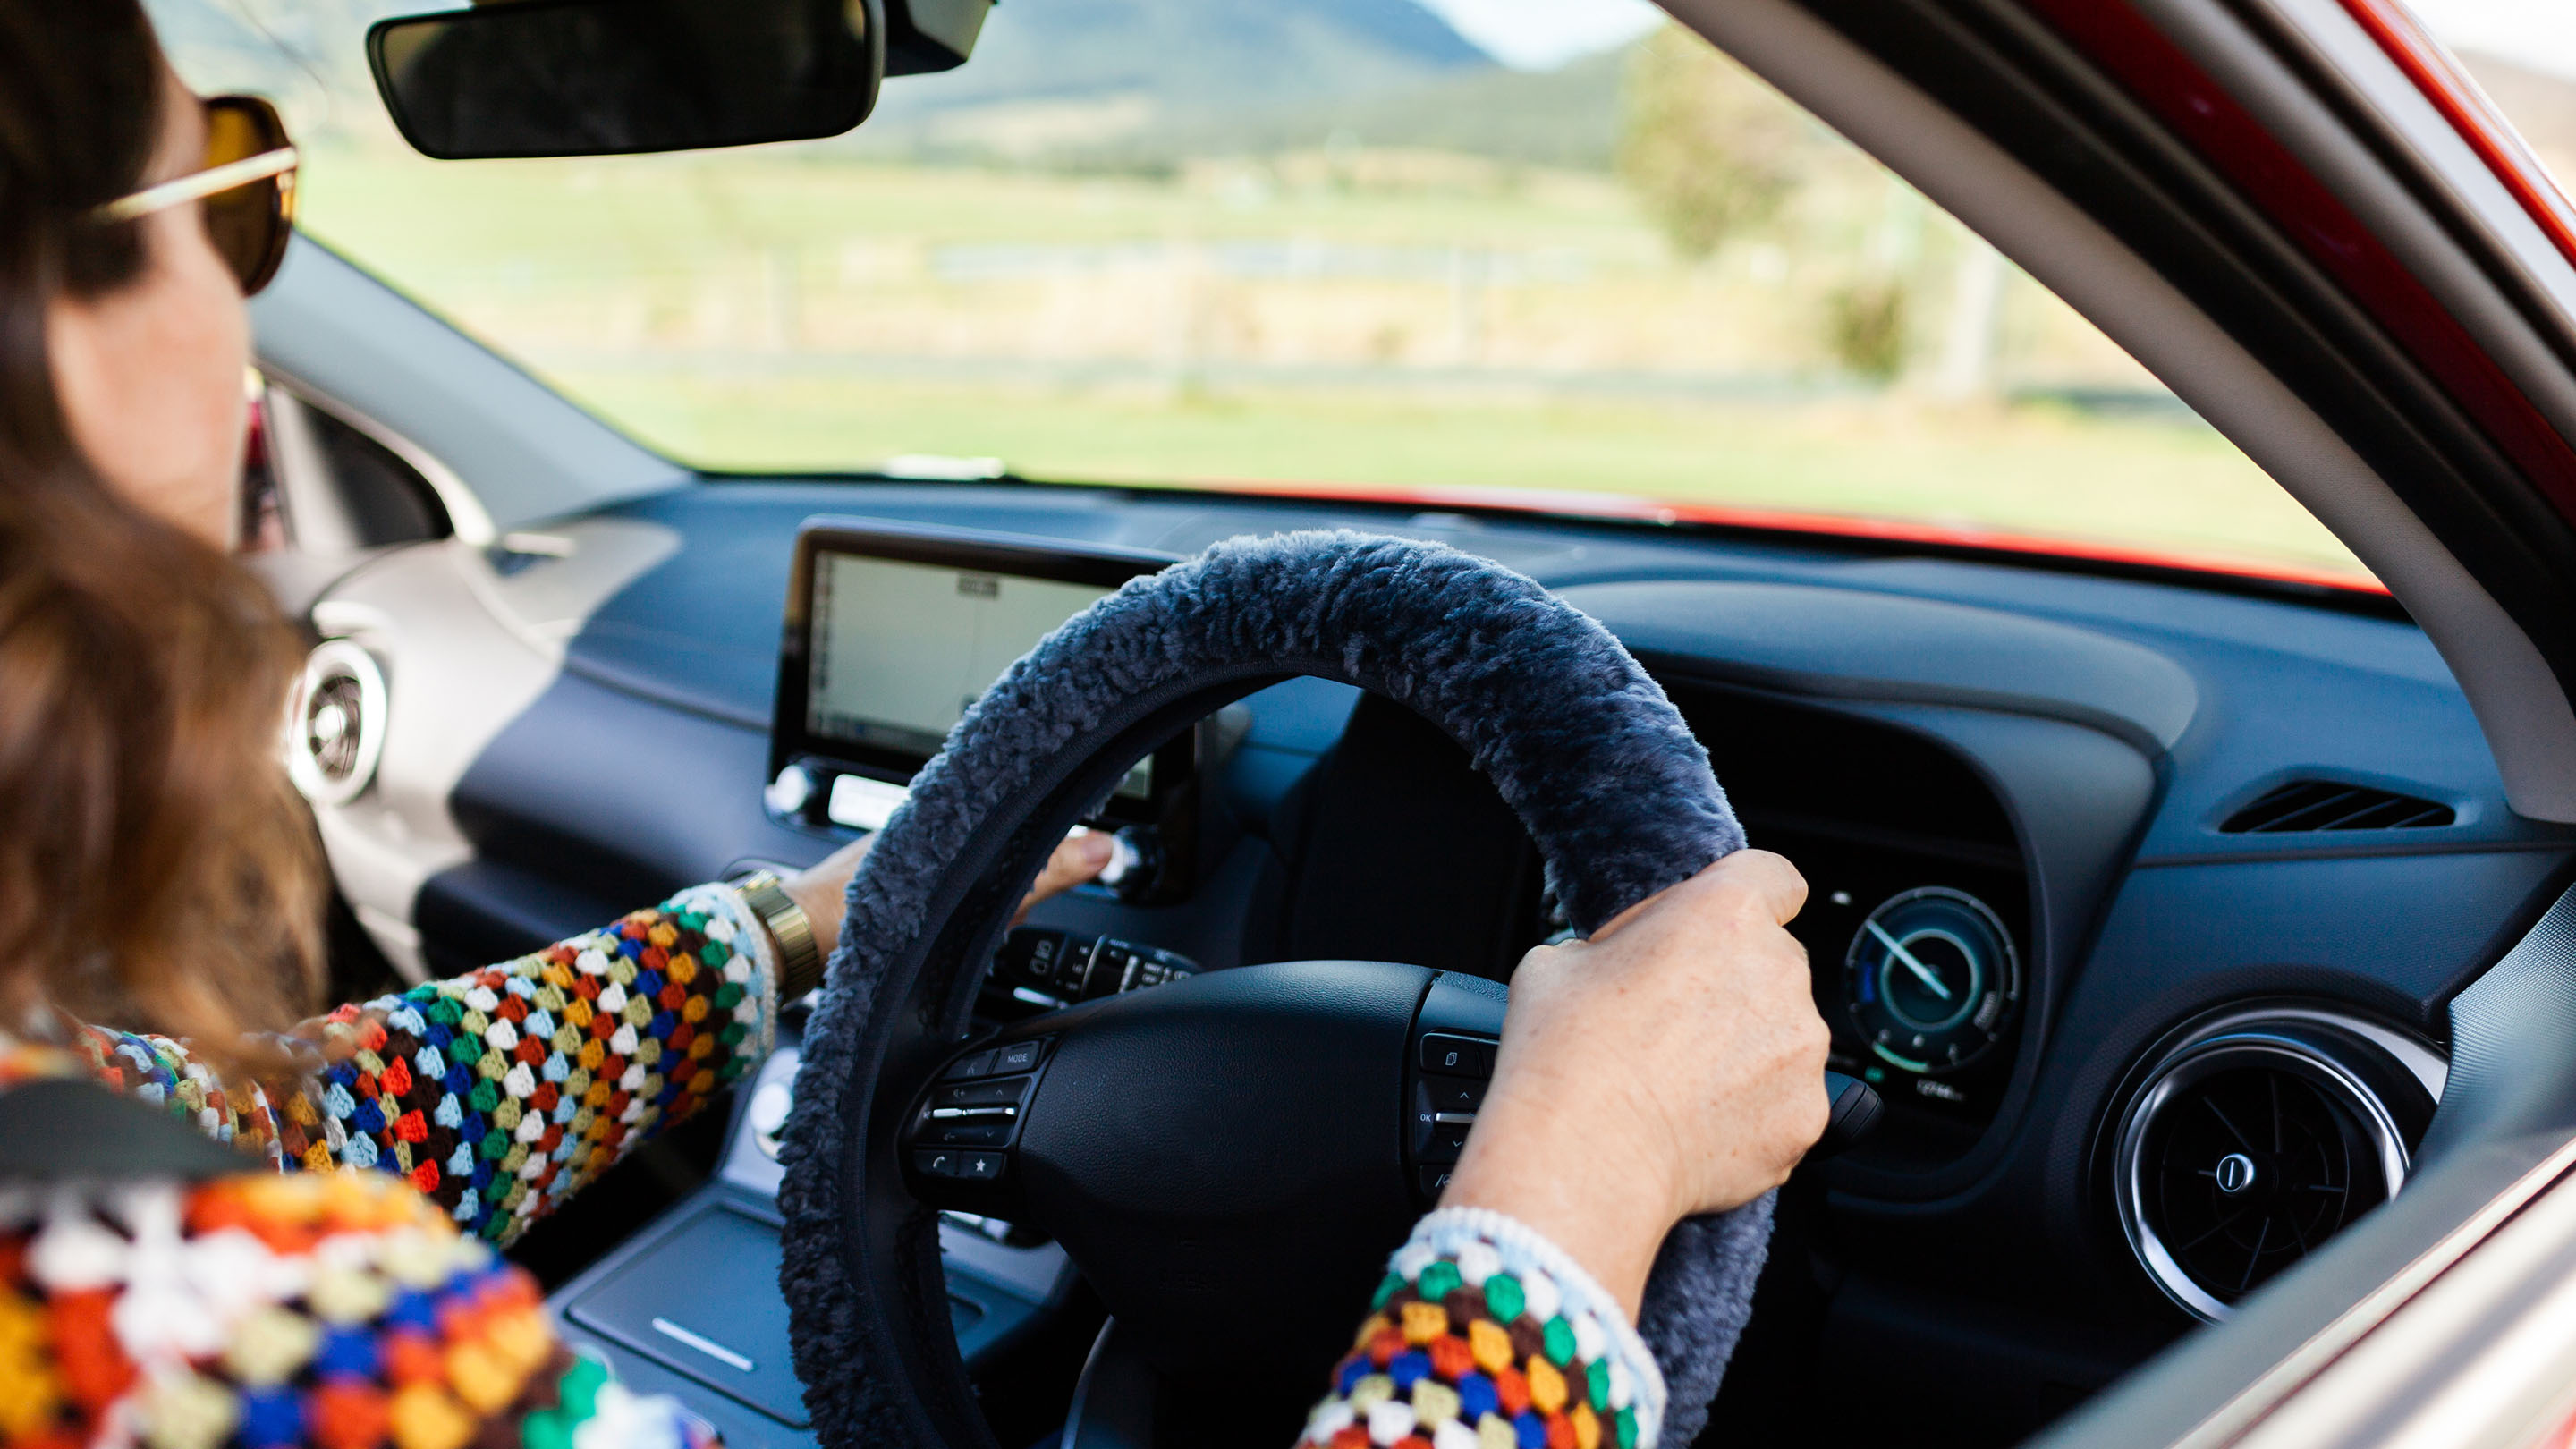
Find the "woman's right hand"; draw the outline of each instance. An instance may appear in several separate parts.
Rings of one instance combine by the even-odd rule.
[[[1532,950],[1516,971],[1496,1072],[1442,1206],[1492,1208],[1535,1228],[1578,1261],[1635,1317],[1649,1268],[1666,1233],[1683,1217],[1735,1207],[1780,1184],[1824,1129],[1830,1112],[1822,1080],[1829,1034],[1813,1003],[1806,951],[1784,928],[1806,900],[1806,882],[1785,858],[1745,849],[1626,911],[1584,941]]]
[[[843,921],[845,891],[875,838],[871,834],[844,845],[822,861],[781,881],[783,891],[805,912],[819,948],[828,956],[838,938]],[[1036,904],[1095,877],[1108,863],[1114,850],[1111,836],[1078,828],[1056,846],[1012,919],[1017,926]]]

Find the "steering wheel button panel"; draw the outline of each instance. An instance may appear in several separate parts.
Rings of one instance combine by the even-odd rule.
[[[914,1109],[903,1143],[911,1150],[907,1159],[916,1181],[976,1185],[1000,1183],[1010,1174],[1011,1154],[1024,1110],[1038,1079],[1035,1070],[1046,1057],[1048,1037],[981,1047],[962,1055],[939,1072]]]
[[[1493,1076],[1507,999],[1506,989],[1498,983],[1446,972],[1434,976],[1416,1013],[1404,1089],[1406,1163],[1418,1205],[1429,1205],[1446,1188],[1453,1165],[1459,1161]]]
[[[995,954],[985,984],[986,995],[1048,1010],[1162,984],[1199,973],[1201,967],[1189,958],[1149,945],[1103,937],[1080,936],[1045,928],[1014,927]],[[1024,1014],[1006,1008],[997,1014],[1008,1016]],[[993,1070],[1015,1070],[1003,1064]]]
[[[1459,1160],[1489,1083],[1497,1043],[1481,1038],[1441,1033],[1420,1036],[1414,1056],[1423,1069],[1415,1075],[1407,1100],[1408,1142],[1421,1194],[1434,1197],[1445,1186],[1450,1165]]]

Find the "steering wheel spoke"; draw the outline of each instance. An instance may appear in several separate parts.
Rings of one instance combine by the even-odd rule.
[[[1418,1011],[1438,974],[1421,967],[1362,961],[1291,962],[1209,974],[1035,1018],[954,1056],[915,1097],[902,1150],[907,1183],[921,1202],[1026,1223],[1062,1242],[1121,1324],[1130,1347],[1166,1371],[1184,1372],[1244,1354],[1249,1336],[1311,1344],[1325,1361],[1348,1333],[1350,1313],[1421,1205],[1406,1114]],[[1256,1324],[1240,1311],[1247,1301],[1265,1305]]]

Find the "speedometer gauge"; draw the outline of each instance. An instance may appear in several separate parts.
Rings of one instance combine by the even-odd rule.
[[[1994,911],[1971,895],[1945,887],[1924,887],[1889,898],[1868,916],[1846,952],[1843,1002],[1860,1037],[1881,1059],[1912,1072],[1939,1073],[1967,1065],[1992,1047],[2009,1025],[2021,992],[2020,964],[2011,937]]]

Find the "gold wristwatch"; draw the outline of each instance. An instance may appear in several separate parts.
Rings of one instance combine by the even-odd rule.
[[[778,1003],[782,1006],[799,998],[820,985],[823,978],[823,956],[807,913],[786,893],[777,874],[762,869],[733,883],[746,905],[769,931],[779,955]]]

